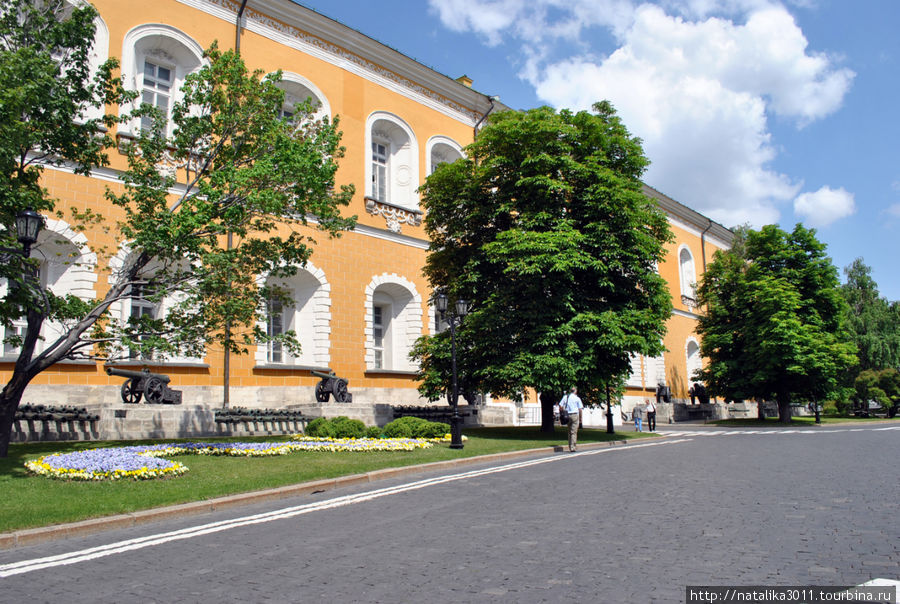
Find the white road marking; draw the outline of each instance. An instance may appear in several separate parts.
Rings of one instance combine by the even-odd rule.
[[[201,525],[194,527],[132,539],[67,553],[0,565],[0,578],[92,560],[126,552],[251,525],[289,518],[317,511],[332,509],[427,487],[546,463],[557,462],[578,457],[687,442],[692,439],[677,439],[583,451],[567,455],[558,455],[439,477],[421,480],[407,484],[373,490],[357,494],[338,497],[328,500],[280,509],[269,512]]]
[[[895,431],[900,430],[900,426],[890,426],[886,427],[858,428],[827,428],[791,429],[786,430],[778,429],[746,430],[723,431],[719,430],[695,430],[665,431],[657,433],[659,436],[668,437],[675,437],[720,436],[751,435],[814,434],[819,435],[852,432],[877,431]]]

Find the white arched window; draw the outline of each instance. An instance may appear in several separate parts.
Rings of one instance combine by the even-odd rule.
[[[700,346],[694,338],[689,338],[686,344],[686,362],[687,378],[689,385],[697,381],[696,373],[702,369],[702,359],[700,353]]]
[[[146,102],[158,108],[169,118],[174,104],[181,98],[180,90],[186,76],[203,65],[203,49],[197,42],[176,28],[162,24],[145,24],[134,28],[125,35],[122,53],[122,78],[124,87],[139,92],[137,103]],[[151,127],[150,121],[146,118],[124,127],[132,134],[137,134],[139,129]],[[168,122],[167,129],[171,130],[172,124]],[[131,109],[123,106],[123,111]]]
[[[99,68],[109,57],[109,30],[102,18],[98,15],[94,20],[95,31],[94,38],[89,57],[89,72],[92,78],[97,73]],[[85,119],[99,119],[105,114],[106,108],[102,106],[88,108],[81,116]]]
[[[97,259],[95,253],[90,251],[85,234],[76,232],[63,221],[46,218],[44,227],[39,235],[38,241],[31,251],[31,257],[40,259],[39,278],[40,286],[58,296],[73,295],[83,300],[91,300],[96,298],[95,284],[97,280],[96,267]],[[26,324],[24,318],[12,322],[11,326],[7,328],[0,327],[0,339],[3,343],[2,355],[6,357],[18,356],[20,348],[17,344],[4,341],[9,336],[24,336]],[[68,327],[59,322],[48,320],[41,327],[41,338],[36,345],[36,352],[43,351],[47,343],[52,342],[68,333]],[[0,297],[5,297],[8,285],[4,280],[0,280]]]
[[[268,278],[265,285],[278,287],[289,298],[288,303],[274,297],[267,302],[265,325],[259,325],[270,335],[280,335],[293,330],[301,347],[300,355],[292,355],[279,342],[270,342],[256,349],[256,362],[260,365],[268,364],[319,367],[327,367],[330,359],[330,343],[329,338],[331,314],[330,286],[321,270],[307,263],[306,267],[298,270],[294,276],[283,278]]]
[[[667,384],[666,373],[665,358],[664,353],[654,357],[644,357],[646,381],[648,386],[664,385]]]
[[[137,281],[131,285],[125,293],[125,297],[111,305],[110,312],[111,320],[116,321],[123,325],[146,316],[153,319],[164,319],[169,311],[185,300],[184,295],[176,291],[168,292],[156,292],[148,282],[163,268],[158,262],[150,262],[137,277]],[[200,357],[191,356],[185,351],[169,353],[156,352],[149,356],[143,356],[123,350],[122,355],[128,358],[180,363],[197,363],[202,361]],[[123,271],[129,266],[131,258],[138,253],[123,245],[119,252],[110,262],[109,281],[111,286],[124,278]],[[185,272],[189,267],[185,263],[177,267],[176,271]],[[197,309],[190,309],[191,313]]]
[[[427,174],[431,175],[439,164],[443,163],[450,163],[464,157],[463,151],[461,146],[450,138],[442,136],[434,136],[428,140],[426,147],[426,156],[428,164],[426,167]]]
[[[395,275],[383,275],[374,279],[366,289],[366,368],[372,370],[386,370],[411,371],[415,369],[409,358],[409,354],[415,341],[422,333],[422,319],[421,298],[411,282]]]
[[[696,300],[696,274],[693,256],[690,250],[686,245],[682,245],[679,250],[679,271],[681,291],[681,295],[692,300]]]
[[[277,85],[285,94],[284,104],[280,112],[281,117],[291,119],[296,111],[296,107],[308,100],[312,102],[314,109],[313,118],[318,119],[331,115],[330,105],[322,92],[311,82],[302,76],[291,72],[282,72],[282,79]]]
[[[366,150],[368,154],[366,165],[366,196],[382,203],[387,203],[409,209],[418,209],[418,197],[417,190],[419,178],[418,157],[418,144],[410,127],[402,119],[386,112],[376,112],[368,117],[366,131]]]

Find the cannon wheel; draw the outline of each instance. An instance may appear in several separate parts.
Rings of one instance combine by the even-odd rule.
[[[329,400],[330,392],[327,388],[324,380],[323,380],[316,384],[315,391],[315,397],[318,402],[326,402]]]
[[[351,396],[348,392],[347,386],[348,382],[343,379],[338,379],[335,388],[335,400],[338,402],[350,402]]]
[[[131,404],[139,404],[143,395],[134,379],[128,379],[121,385],[121,395],[124,403]]]
[[[156,377],[151,377],[146,379],[144,391],[147,403],[151,403],[158,404],[163,402],[165,387],[165,383],[160,379]]]

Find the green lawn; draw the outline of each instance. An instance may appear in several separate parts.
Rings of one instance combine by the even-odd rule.
[[[175,504],[209,499],[226,495],[295,484],[313,480],[363,473],[375,470],[511,451],[566,444],[566,428],[557,426],[553,434],[542,434],[536,427],[467,429],[463,432],[468,438],[462,450],[452,450],[445,444],[410,452],[297,452],[282,456],[254,458],[235,457],[179,456],[170,458],[187,465],[190,470],[186,475],[169,479],[142,481],[90,482],[64,481],[29,475],[24,468],[24,462],[49,454],[107,446],[135,445],[155,441],[46,443],[15,444],[10,446],[9,457],[0,461],[0,532],[75,521]],[[651,436],[647,433],[621,432],[609,436],[604,430],[584,429],[579,432],[579,443],[629,439]],[[192,439],[205,440],[279,441],[287,437],[224,439]]]

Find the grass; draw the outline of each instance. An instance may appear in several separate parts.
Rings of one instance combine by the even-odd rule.
[[[176,456],[171,458],[188,466],[190,470],[186,475],[169,479],[142,481],[92,482],[62,481],[28,474],[23,466],[26,461],[50,454],[95,448],[140,444],[159,441],[32,443],[10,445],[8,458],[0,460],[0,491],[5,495],[0,501],[0,532],[64,523],[247,492],[378,470],[495,453],[566,444],[566,428],[557,426],[554,433],[541,433],[537,427],[468,429],[464,431],[468,439],[462,450],[452,450],[445,444],[409,452],[297,452],[282,456],[255,458],[239,458],[211,456]],[[620,432],[610,435],[603,430],[585,429],[579,431],[579,443],[599,442],[646,437],[648,433]],[[218,439],[191,439],[209,441],[281,441],[288,437],[267,437]]]

